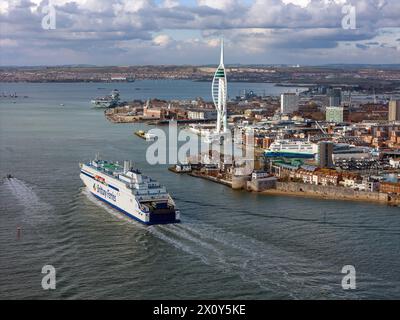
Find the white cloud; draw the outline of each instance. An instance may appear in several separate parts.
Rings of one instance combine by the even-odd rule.
[[[399,61],[392,53],[399,44],[394,40],[400,38],[400,0],[362,0],[354,1],[357,6],[357,30],[342,30],[341,25],[343,0],[197,0],[193,6],[184,1],[172,0],[51,0],[57,11],[57,23],[56,30],[42,30],[41,25],[42,14],[40,8],[47,3],[41,0],[0,0],[0,28],[10,41],[0,53],[0,59],[14,65],[14,60],[31,62],[34,53],[34,60],[42,54],[44,62],[49,50],[60,49],[60,54],[57,58],[62,59],[62,49],[69,53],[64,59],[98,59],[99,63],[107,63],[107,58],[115,64],[115,56],[123,63],[129,63],[132,56],[140,57],[135,62],[154,60],[154,62],[160,61],[157,50],[162,50],[162,59],[179,63],[199,63],[212,61],[221,33],[225,37],[227,45],[236,62],[251,63],[260,63],[278,60],[283,63],[297,57],[313,62],[323,57],[335,60],[335,55],[341,59],[340,50],[342,43],[364,44],[380,37],[379,43],[387,43],[386,47],[374,46],[358,47],[354,45],[346,47],[354,50],[346,57],[357,60],[364,59],[371,61],[379,58],[378,51],[382,60]],[[384,40],[381,30],[386,30]],[[74,63],[74,61],[64,61],[64,63]],[[374,52],[369,57],[368,52]],[[53,60],[57,55],[51,55]]]
[[[164,0],[163,4],[161,5],[165,8],[171,8],[179,6],[179,1],[177,0]]]
[[[222,10],[230,9],[236,7],[239,1],[235,0],[198,0],[197,3],[202,6],[207,6],[211,8]]]
[[[217,47],[219,47],[221,42],[221,40],[219,39],[210,39],[206,41],[207,45],[214,48]]]
[[[1,39],[0,40],[0,47],[16,47],[18,43],[17,42],[16,40],[5,38]]]
[[[301,7],[305,7],[312,1],[310,0],[282,0],[284,4],[289,4],[289,3],[300,6]]]
[[[9,2],[5,0],[0,0],[0,14],[6,14],[9,10]]]
[[[162,46],[166,46],[171,43],[172,40],[170,36],[163,34],[159,35],[157,35],[153,40],[153,42],[157,45]]]

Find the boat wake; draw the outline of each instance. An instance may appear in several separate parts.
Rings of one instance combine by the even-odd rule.
[[[196,221],[185,221],[184,223],[175,225],[162,225],[152,226],[148,229],[153,235],[180,250],[196,257],[206,264],[216,268],[225,273],[232,275],[239,276],[243,282],[257,286],[263,291],[280,298],[298,299],[306,297],[337,298],[352,295],[347,292],[343,294],[338,285],[337,270],[329,267],[319,262],[309,260],[293,253],[257,240],[248,236],[228,231]],[[317,272],[310,273],[310,268]]]
[[[54,211],[52,206],[41,199],[36,193],[33,188],[23,181],[16,178],[6,178],[4,180],[3,187],[7,188],[10,193],[14,196],[18,204],[23,207],[23,216],[22,221],[32,226],[40,225],[54,219],[54,217],[51,213]]]
[[[357,298],[353,293],[345,293],[339,288],[338,273],[336,269],[314,260],[312,261],[292,252],[287,252],[283,249],[258,240],[250,236],[229,231],[186,217],[181,224],[156,225],[148,227],[126,217],[113,208],[97,200],[87,189],[83,188],[82,193],[92,202],[123,222],[131,224],[148,232],[152,235],[177,249],[198,259],[205,264],[231,276],[238,276],[244,282],[252,286],[256,285],[262,291],[268,293],[268,297],[295,299],[311,297],[332,298],[350,297]],[[310,273],[310,268],[316,271]]]

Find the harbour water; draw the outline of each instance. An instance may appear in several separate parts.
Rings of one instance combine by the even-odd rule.
[[[150,129],[145,124],[112,124],[105,119],[102,110],[91,109],[90,98],[107,94],[114,88],[120,90],[122,99],[146,98],[187,99],[202,96],[209,99],[209,83],[196,83],[188,81],[138,81],[128,84],[1,84],[0,92],[17,92],[19,99],[0,98],[0,177],[11,173],[15,178],[2,180],[0,186],[0,299],[28,298],[35,299],[61,298],[66,299],[86,298],[125,299],[285,299],[400,298],[400,208],[363,203],[261,195],[231,190],[225,186],[169,172],[166,166],[150,166],[144,158],[149,143],[133,135],[134,131]],[[118,160],[131,159],[144,173],[154,177],[166,186],[181,210],[182,224],[146,227],[126,219],[114,210],[100,203],[87,193],[80,180],[78,163],[92,158],[97,151],[106,159]],[[341,269],[345,264],[356,267],[357,290],[343,290]],[[235,94],[241,89],[248,88],[277,94],[288,89],[266,84],[247,84],[233,83],[229,90]],[[55,267],[57,274],[56,290],[42,290],[42,267],[49,264]],[[22,232],[17,239],[18,226]]]

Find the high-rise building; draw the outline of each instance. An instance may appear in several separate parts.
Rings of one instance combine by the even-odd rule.
[[[282,94],[281,95],[281,113],[284,114],[291,114],[296,111],[298,110],[299,96],[295,93],[284,93]]]
[[[332,142],[328,141],[322,141],[318,143],[318,163],[319,167],[324,168],[332,168],[333,166],[333,151],[334,145]]]
[[[343,107],[339,107],[329,106],[331,107],[326,107],[326,120],[327,122],[342,123],[344,120],[344,109]]]
[[[217,121],[216,132],[217,134],[226,133],[228,129],[227,126],[227,81],[225,69],[224,64],[224,47],[223,40],[221,40],[221,44],[220,63],[215,73],[212,84],[212,94],[213,102],[217,111]]]
[[[389,114],[388,120],[391,121],[400,121],[400,100],[391,100],[389,103]]]
[[[329,105],[331,107],[339,107],[341,104],[341,90],[336,88],[332,89],[330,89],[329,93],[328,91]]]

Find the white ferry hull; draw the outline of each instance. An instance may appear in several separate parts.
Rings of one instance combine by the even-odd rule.
[[[146,210],[142,210],[140,204],[136,199],[129,189],[125,189],[123,185],[120,181],[108,181],[111,179],[100,172],[97,172],[84,165],[82,165],[80,177],[87,188],[96,198],[106,203],[119,211],[128,217],[147,225],[173,223],[180,222],[179,211],[175,209],[174,213],[165,216],[159,215],[157,216]],[[97,181],[96,177],[100,177],[104,179],[104,182]]]

